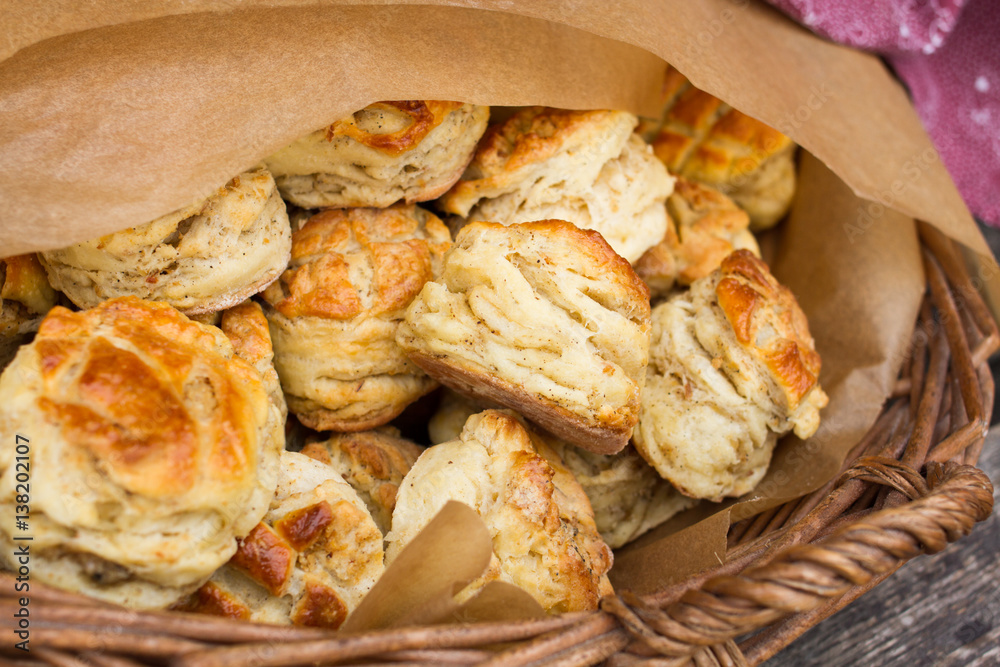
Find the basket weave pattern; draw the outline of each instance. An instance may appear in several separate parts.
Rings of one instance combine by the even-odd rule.
[[[987,359],[1000,345],[997,328],[950,241],[931,227],[920,226],[928,288],[907,358],[894,392],[876,423],[846,457],[841,476],[810,494],[732,525],[726,563],[640,598],[624,592],[603,600],[599,611],[529,621],[406,628],[347,635],[314,629],[267,626],[174,612],[135,612],[34,584],[31,595],[31,653],[15,652],[7,641],[0,653],[24,665],[135,667],[168,663],[180,667],[220,667],[224,665],[288,666],[305,664],[466,665],[588,665],[604,662],[612,667],[636,665],[754,665],[765,661],[810,628],[878,584],[914,556],[936,552],[966,534],[992,511],[992,488],[987,476],[975,467],[989,425],[994,389]],[[11,574],[0,573],[0,625],[11,629],[19,602]]]

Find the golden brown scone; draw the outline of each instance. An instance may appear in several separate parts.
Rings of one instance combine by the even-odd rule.
[[[560,438],[599,453],[616,453],[626,445],[636,422],[650,336],[648,290],[625,260],[616,254],[597,231],[579,229],[566,221],[553,220],[509,225],[479,222],[464,227],[446,258],[441,278],[427,283],[407,311],[396,340],[414,362],[440,382],[464,394],[516,410]]]
[[[716,500],[749,492],[764,476],[777,437],[793,430],[801,438],[809,438],[819,426],[819,411],[829,401],[818,382],[820,363],[804,314],[789,290],[778,283],[763,262],[745,249],[729,255],[718,270],[694,283],[689,293],[679,294],[653,309],[653,337],[639,423],[634,436],[636,447],[663,477],[689,496]]]
[[[236,552],[237,538],[247,535],[266,512],[277,482],[279,454],[284,445],[282,425],[276,422],[258,371],[234,354],[232,345],[220,330],[193,322],[166,305],[126,296],[78,313],[56,306],[43,321],[34,342],[22,348],[0,378],[0,399],[4,406],[0,424],[0,507],[4,516],[15,515],[15,433],[30,437],[31,513],[31,575],[34,580],[137,608],[163,608],[201,584]],[[13,524],[0,525],[1,561],[11,567]]]
[[[28,342],[38,327],[42,318],[56,303],[57,296],[48,281],[46,274],[34,253],[0,259],[0,369],[6,366],[15,355],[19,346]]]
[[[748,230],[749,216],[729,198],[715,189],[678,176],[673,192],[666,202],[670,221],[667,233],[659,244],[648,250],[634,265],[637,274],[645,281],[654,297],[666,296],[676,283],[685,286],[715,270],[730,253],[738,249],[748,249],[759,257],[760,251],[753,234]]]
[[[267,320],[260,305],[248,300],[221,313],[219,319],[218,325],[231,342],[236,355],[251,364],[260,374],[264,388],[267,392],[278,422],[283,428],[287,417],[287,407],[278,376],[273,364],[274,354]]]
[[[377,430],[335,435],[326,441],[307,444],[301,453],[313,459],[330,466],[353,487],[365,504],[383,535],[389,531],[399,485],[424,448],[400,436],[398,431],[390,427],[383,427]]]
[[[535,434],[543,438],[581,485],[591,504],[597,529],[609,547],[618,548],[664,522],[677,513],[694,505],[694,500],[680,494],[653,469],[630,445],[617,454],[607,455],[597,454],[569,444],[556,438]],[[437,444],[458,439],[468,418],[484,409],[481,405],[462,395],[446,389],[437,411],[428,425],[431,442]]]
[[[300,625],[335,629],[340,626],[383,572],[382,536],[358,495],[334,470],[298,453],[284,451],[281,455],[281,468],[276,492],[266,515],[240,543],[235,555],[199,589],[177,605],[176,609],[281,625]]]
[[[547,612],[555,613],[595,609],[600,598],[613,592],[606,574],[612,563],[612,553],[597,533],[588,499],[574,478],[544,441],[536,437],[511,412],[489,410],[469,418],[459,440],[427,448],[416,462],[401,484],[387,544],[386,557],[389,564],[450,499],[465,503],[482,517],[492,535],[493,555],[487,572],[462,592],[467,595],[493,579],[515,584],[533,596]]]
[[[291,233],[285,208],[271,176],[265,169],[257,169],[237,176],[207,199],[147,223],[65,248],[39,253],[53,286],[82,308],[89,308],[107,299],[129,295],[167,303],[188,315],[226,309],[259,292],[278,277],[288,263],[291,241]]]
[[[443,255],[450,244],[450,235],[438,217],[416,206],[400,204],[386,209],[334,209],[318,213],[293,235],[292,260],[286,272],[263,293],[275,354],[275,364],[290,409],[304,425],[317,430],[356,431],[371,429],[392,420],[410,403],[438,386],[408,359],[395,342],[395,332],[406,308],[427,281],[439,273]]]
[[[304,208],[387,207],[401,200],[407,203],[426,201],[440,196],[459,178],[471,158],[488,122],[490,108],[457,102],[413,100],[375,103],[327,127],[304,136],[264,161],[275,177],[282,195],[291,202]]]
[[[490,127],[481,142],[474,158],[460,181],[438,201],[444,211],[464,217],[469,221],[488,221],[509,224],[548,219],[566,219],[579,227],[599,231],[612,248],[631,263],[663,238],[667,224],[663,203],[672,190],[672,178],[653,155],[648,145],[633,132],[639,119],[624,111],[571,111],[539,107],[521,109],[504,122]]]
[[[732,108],[684,80],[678,85],[678,73],[671,68],[667,75],[670,82],[666,111],[662,127],[652,143],[654,151],[670,171],[717,188],[729,196],[750,215],[751,230],[758,231],[771,227],[786,214],[794,194],[796,181],[794,159],[795,145],[788,137],[768,126]]]

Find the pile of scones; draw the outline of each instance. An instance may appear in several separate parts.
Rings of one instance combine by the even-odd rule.
[[[795,146],[787,137],[723,104],[668,68],[662,91],[664,116],[655,123],[618,110],[572,111],[538,107],[495,109],[452,101],[379,102],[295,141],[199,202],[153,221],[62,249],[2,260],[0,419],[0,566],[14,567],[15,517],[29,510],[33,580],[135,608],[185,610],[271,623],[338,628],[402,550],[450,499],[462,502],[481,515],[493,539],[489,570],[459,594],[466,599],[493,579],[518,585],[552,613],[593,609],[611,590],[612,552],[689,506],[746,494],[761,480],[781,435],[812,436],[827,398],[818,382],[820,362],[802,309],[762,262],[755,235],[784,217],[795,191]],[[15,435],[30,441],[30,507],[16,481]],[[423,415],[421,437],[405,438],[396,425],[412,414]]]

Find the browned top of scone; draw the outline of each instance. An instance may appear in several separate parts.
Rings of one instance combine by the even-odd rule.
[[[414,205],[398,204],[387,209],[359,208],[326,210],[312,217],[293,235],[291,261],[288,269],[263,294],[265,300],[286,317],[310,316],[347,321],[362,314],[378,315],[405,308],[434,273],[450,243],[450,235],[446,227],[436,216]]]
[[[127,490],[154,497],[180,496],[199,491],[221,496],[229,489],[256,485],[258,430],[263,420],[264,396],[258,371],[234,356],[222,332],[190,321],[169,305],[127,297],[108,301],[79,314],[57,306],[46,317],[33,344],[38,354],[43,394],[37,399],[42,411],[59,424],[66,440],[99,461]]]
[[[672,172],[718,174],[712,180],[721,180],[728,175],[751,172],[757,169],[765,159],[788,148],[792,143],[790,139],[773,128],[730,107],[717,98],[694,87],[673,68],[668,73],[665,88],[670,90],[668,105],[662,128],[652,144],[655,153]]]
[[[674,189],[667,202],[667,210],[670,218],[667,233],[661,243],[647,251],[635,265],[636,274],[655,285],[657,280],[674,279],[685,285],[711,273],[732,251],[741,234],[746,234],[750,222],[748,214],[737,206],[729,197],[714,188],[677,176]]]
[[[423,448],[401,437],[390,428],[371,431],[337,434],[325,441],[311,443],[302,448],[302,454],[334,468],[357,492],[368,508],[383,534],[388,531],[399,485],[418,457],[423,452]]]
[[[764,262],[745,249],[733,253],[722,262],[720,279],[716,287],[718,302],[741,344],[765,363],[788,398],[790,410],[794,410],[802,399],[817,383],[822,364],[809,331],[806,317],[790,290],[778,283]]]
[[[601,278],[620,287],[624,296],[621,303],[606,304],[610,307],[620,307],[627,304],[627,308],[623,311],[631,320],[648,322],[650,313],[649,288],[635,272],[631,264],[615,252],[598,231],[579,228],[569,221],[551,219],[510,225],[488,222],[475,222],[462,230],[473,229],[475,224],[487,227],[523,230],[528,233],[539,233],[554,240],[566,253],[587,259],[586,264],[600,271]],[[556,266],[565,265],[560,255],[552,255],[551,262]]]
[[[335,122],[326,128],[325,133],[328,142],[339,136],[347,136],[369,147],[391,155],[397,156],[413,149],[435,128],[441,123],[448,114],[462,106],[460,102],[425,100],[410,100],[406,101],[383,101],[370,105],[360,112]],[[405,117],[409,121],[403,128],[395,132],[383,133],[368,132],[359,126],[357,115],[368,110],[375,110]]]
[[[490,126],[480,141],[475,154],[461,179],[441,200],[442,209],[452,213],[462,213],[462,202],[476,197],[477,193],[499,187],[519,179],[521,170],[530,165],[543,162],[564,151],[590,152],[610,136],[629,135],[637,122],[634,116],[621,111],[601,110],[578,111],[539,107],[528,107],[517,112],[505,121]]]
[[[233,344],[235,353],[241,358],[249,362],[260,370],[259,364],[264,363],[270,364],[273,358],[273,350],[267,321],[258,303],[247,300],[223,312],[219,326]]]

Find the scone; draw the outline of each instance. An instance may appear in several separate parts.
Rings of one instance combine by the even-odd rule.
[[[395,339],[413,361],[441,383],[470,396],[516,410],[556,436],[598,453],[615,453],[626,446],[637,418],[640,391],[644,382],[650,332],[648,290],[625,260],[615,253],[597,231],[579,229],[566,221],[553,220],[509,225],[480,222],[464,227],[446,258],[441,278],[427,283],[408,309]]]
[[[147,223],[62,249],[39,253],[51,283],[80,308],[90,308],[107,299],[128,295],[168,303],[188,315],[223,310],[257,293],[277,278],[288,263],[291,241],[291,232],[284,204],[269,173],[261,168],[237,176],[207,199]]]
[[[547,439],[548,443],[581,485],[593,509],[596,526],[603,540],[612,548],[619,548],[666,521],[678,513],[693,506],[697,501],[681,494],[646,462],[631,445],[615,455],[596,454],[556,439]]]
[[[231,342],[236,356],[250,363],[260,374],[263,387],[267,393],[278,424],[284,429],[287,416],[287,406],[273,362],[274,357],[268,323],[259,304],[248,300],[222,312],[219,316],[218,326]]]
[[[304,425],[317,430],[358,431],[374,428],[393,419],[409,404],[438,385],[411,362],[395,342],[396,329],[407,307],[426,282],[440,273],[441,259],[450,244],[450,234],[438,218],[417,206],[400,204],[387,209],[334,209],[318,213],[293,235],[292,259],[288,269],[263,294],[275,355],[275,363],[289,408]]]
[[[266,515],[240,543],[235,556],[198,590],[177,605],[176,609],[230,617],[262,623],[338,628],[383,573],[382,536],[358,495],[334,470],[301,454],[286,451],[281,453],[281,467],[276,491]]]
[[[487,126],[490,108],[457,102],[414,100],[375,103],[329,126],[306,135],[266,159],[265,163],[272,172],[285,199],[302,208],[386,207],[400,201],[415,203],[436,198],[448,189],[462,174]]]
[[[664,89],[669,98],[663,124],[652,143],[654,151],[670,171],[717,188],[729,196],[750,215],[751,230],[758,231],[771,227],[783,217],[789,208],[794,195],[796,178],[794,160],[795,144],[784,134],[730,107],[711,95],[694,87],[673,69],[666,74],[671,84]]]
[[[466,596],[489,581],[500,580],[517,585],[533,596],[547,612],[555,613],[595,609],[601,597],[613,591],[606,575],[612,564],[612,553],[597,533],[589,503],[579,484],[542,440],[534,437],[512,413],[489,410],[469,418],[459,440],[427,448],[404,479],[399,491],[385,553],[389,564],[450,499],[463,502],[481,515],[492,537],[493,555],[487,572],[462,593]]]
[[[399,436],[399,432],[388,426],[377,430],[336,435],[322,442],[309,443],[302,449],[301,453],[332,468],[352,486],[365,504],[383,535],[389,531],[399,485],[424,449],[414,443]]]
[[[607,455],[593,453],[555,438],[545,438],[545,441],[581,485],[591,504],[597,529],[604,541],[612,548],[618,548],[664,522],[679,512],[692,506],[696,501],[679,493],[654,470],[630,445],[617,454]],[[428,428],[432,443],[437,444],[458,439],[467,419],[485,408],[457,392],[445,390],[438,409],[430,421]]]
[[[819,426],[819,411],[829,400],[817,382],[821,364],[804,314],[790,291],[779,284],[762,261],[745,249],[728,256],[717,271],[693,283],[689,292],[675,296],[653,309],[653,336],[639,422],[634,435],[635,446],[657,471],[687,496],[716,500],[752,491],[766,471],[777,437],[793,430],[801,438],[809,438]]]
[[[666,234],[660,243],[649,250],[634,265],[636,272],[648,285],[654,298],[667,295],[675,284],[686,286],[716,269],[729,254],[738,249],[748,249],[759,257],[760,251],[753,234],[748,230],[749,218],[745,211],[736,206],[730,198],[713,188],[678,176],[673,194],[666,200],[670,223]]]
[[[43,321],[34,342],[22,348],[0,378],[0,438],[0,512],[13,518],[17,502],[15,453],[30,456],[31,496],[29,525],[32,580],[136,608],[163,608],[198,587],[236,552],[237,538],[247,535],[265,514],[276,487],[280,452],[284,446],[282,425],[276,421],[258,370],[234,354],[232,344],[220,330],[191,321],[167,305],[126,296],[78,313],[56,306]],[[13,567],[14,537],[20,534],[11,520],[0,526],[0,562]]]
[[[43,269],[34,254],[28,254],[0,259],[0,370],[12,360],[20,345],[27,343],[40,324],[41,319],[56,303],[57,295],[50,285]]]
[[[481,142],[474,158],[460,181],[438,201],[442,210],[475,221],[488,221],[509,224],[548,219],[566,219],[579,227],[598,231],[616,252],[632,263],[663,238],[668,224],[663,203],[672,190],[673,180],[653,155],[648,145],[634,131],[639,119],[624,111],[570,111],[539,107],[521,109],[504,122],[490,127]]]

